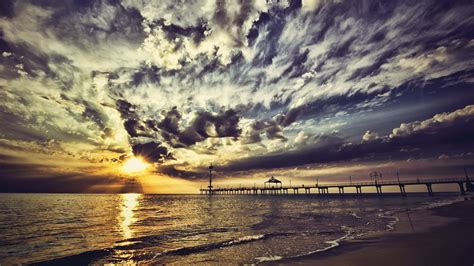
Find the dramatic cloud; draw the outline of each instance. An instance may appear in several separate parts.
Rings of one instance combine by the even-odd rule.
[[[239,118],[236,112],[232,109],[218,114],[213,114],[209,112],[199,112],[195,113],[194,117],[191,121],[189,127],[179,134],[179,140],[186,145],[191,145],[210,137],[216,137],[220,138],[225,137],[230,137],[237,138],[240,134],[240,130],[238,127]]]
[[[458,135],[464,135],[469,138],[471,129],[474,121],[474,105],[469,105],[462,109],[460,109],[450,113],[443,113],[435,115],[434,117],[423,121],[417,121],[409,123],[403,123],[397,128],[393,129],[392,134],[388,137],[393,138],[403,138],[412,135],[420,134],[431,135],[434,137],[439,137],[442,135],[450,135],[450,131],[454,131],[454,133],[462,133]]]
[[[166,147],[160,146],[160,143],[153,142],[150,142],[142,144],[141,143],[133,145],[132,148],[134,155],[143,157],[144,158],[152,162],[161,162],[166,159],[173,159],[172,155],[169,153]]]
[[[319,136],[312,145],[291,152],[276,152],[265,155],[237,160],[224,167],[224,169],[241,171],[259,168],[279,168],[304,165],[314,163],[325,163],[338,162],[346,160],[379,159],[401,158],[406,159],[414,155],[430,157],[437,155],[440,149],[454,151],[474,149],[474,110],[474,104],[450,113],[441,113],[427,120],[401,124],[400,128],[395,128],[391,134],[379,137],[377,133],[368,131],[364,134],[360,143],[354,144],[332,136]],[[297,139],[302,140],[302,134],[298,134]],[[402,153],[410,148],[413,152]]]
[[[73,178],[91,180],[83,187],[94,187],[94,180],[105,175],[102,169],[109,169],[108,174],[118,176],[121,163],[131,156],[141,156],[154,165],[156,174],[192,180],[203,176],[202,169],[212,162],[223,176],[231,178],[241,170],[252,171],[246,178],[251,179],[273,168],[284,168],[282,173],[292,171],[289,167],[317,167],[323,164],[366,164],[378,160],[384,163],[394,159],[416,158],[422,160],[443,157],[437,163],[458,158],[460,154],[468,154],[471,148],[474,58],[474,7],[470,1],[417,1],[321,1],[313,0],[263,1],[134,1],[7,1],[0,3],[0,161],[11,175],[31,180],[36,166],[60,172],[67,184]],[[83,168],[73,165],[55,166],[57,160],[91,164],[95,172],[80,173]],[[9,176],[8,187],[16,182]],[[21,165],[30,170],[20,171]]]

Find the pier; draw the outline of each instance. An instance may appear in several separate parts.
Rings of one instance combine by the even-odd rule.
[[[434,196],[433,185],[442,184],[457,184],[462,195],[471,190],[473,186],[468,177],[462,178],[434,179],[398,180],[390,181],[381,181],[361,182],[355,183],[351,182],[347,183],[318,184],[306,186],[307,185],[293,186],[284,186],[279,183],[275,186],[269,186],[265,184],[264,186],[238,187],[218,187],[214,188],[210,185],[207,189],[200,189],[200,194],[205,195],[301,195],[308,195],[315,194],[320,195],[337,194],[341,195],[345,194],[345,190],[352,187],[358,195],[366,194],[367,188],[375,188],[376,194],[382,196],[384,188],[389,187],[398,187],[401,196],[407,196],[406,187],[418,185],[425,186],[427,192],[430,196]]]

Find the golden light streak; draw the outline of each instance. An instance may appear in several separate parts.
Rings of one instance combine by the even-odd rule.
[[[121,216],[121,225],[120,223],[121,230],[123,237],[127,239],[132,237],[134,233],[133,229],[130,227],[136,219],[134,217],[134,211],[135,209],[138,205],[141,194],[122,194],[121,197],[122,197]]]

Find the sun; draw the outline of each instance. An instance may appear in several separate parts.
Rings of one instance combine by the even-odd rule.
[[[125,161],[123,165],[122,166],[122,171],[126,173],[133,173],[142,172],[146,170],[150,167],[150,164],[143,160],[142,158],[138,157],[132,157]]]

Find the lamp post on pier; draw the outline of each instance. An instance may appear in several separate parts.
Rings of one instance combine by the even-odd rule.
[[[212,162],[209,167],[209,187],[208,185],[209,191],[209,195],[213,194],[212,193],[212,187],[213,189],[212,182],[212,171],[213,169]]]

